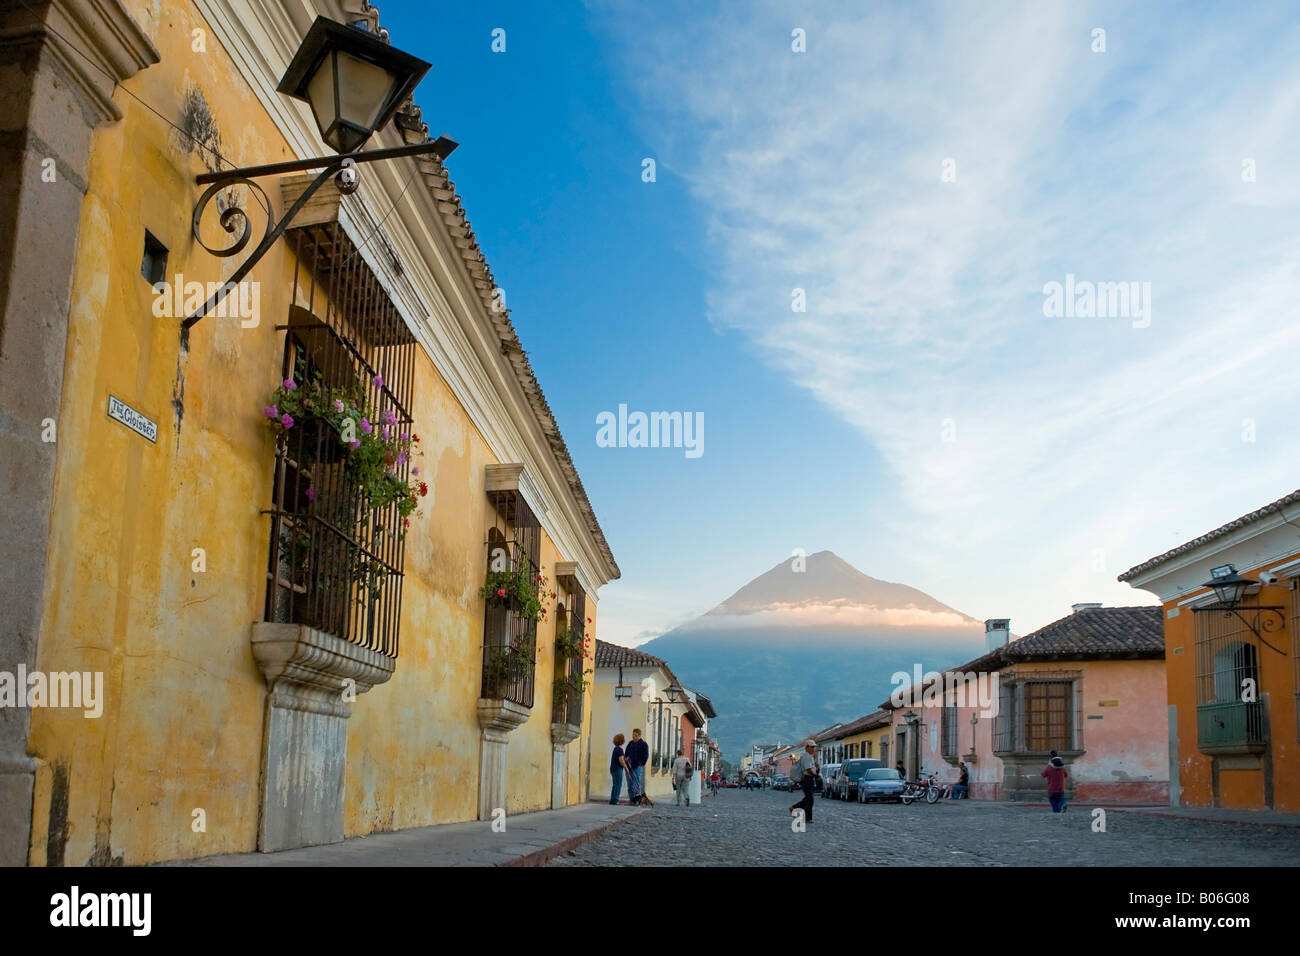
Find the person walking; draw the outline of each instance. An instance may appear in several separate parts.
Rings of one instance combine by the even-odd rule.
[[[631,775],[635,777],[641,794],[645,794],[645,784],[644,769],[649,760],[649,745],[641,738],[641,729],[632,729],[632,740],[627,746],[625,754]]]
[[[804,751],[793,769],[803,793],[803,798],[788,809],[791,814],[798,808],[803,808],[805,822],[810,824],[812,820],[816,777],[819,773],[820,769],[816,756],[816,744],[811,738],[804,743]]]
[[[1068,776],[1068,772],[1065,768],[1063,759],[1057,755],[1056,751],[1052,751],[1051,758],[1047,767],[1042,771],[1041,776],[1047,779],[1049,801],[1053,813],[1064,813],[1066,809],[1065,781]]]
[[[612,781],[610,804],[615,805],[619,803],[623,780],[628,768],[623,746],[625,739],[622,734],[617,734],[613,739],[613,750],[611,756],[610,769]]]
[[[680,806],[684,800],[686,805],[690,806],[689,791],[689,785],[693,772],[693,768],[688,758],[684,756],[683,750],[678,749],[672,767],[672,774],[673,782],[676,793],[676,804]]]

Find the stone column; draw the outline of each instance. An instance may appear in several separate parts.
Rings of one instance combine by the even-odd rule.
[[[347,721],[356,696],[389,679],[396,667],[394,658],[310,628],[292,624],[260,622],[253,625],[251,650],[268,684],[262,756],[258,849],[264,852],[338,842],[343,838]]]
[[[581,726],[565,723],[551,723],[551,731],[553,750],[552,796],[551,801],[552,810],[566,807],[566,787],[568,771],[567,759],[568,761],[569,744],[581,735]]]
[[[481,729],[480,780],[478,811],[478,820],[492,820],[493,809],[505,809],[506,803],[508,733],[529,719],[530,709],[507,699],[480,698],[476,706]]]
[[[46,422],[59,423],[69,305],[82,202],[87,186],[92,130],[123,117],[112,97],[116,85],[160,59],[156,49],[117,0],[0,0],[0,167],[6,171],[6,186],[0,190],[0,230],[10,251],[0,265],[0,523],[0,670],[36,669],[57,443]],[[0,866],[24,865],[29,857],[35,763],[27,751],[30,712],[25,708],[0,708]]]

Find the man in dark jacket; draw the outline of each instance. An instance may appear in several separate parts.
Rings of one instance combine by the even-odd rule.
[[[649,757],[649,749],[647,744],[641,737],[641,729],[632,729],[632,741],[626,746],[625,757],[637,780],[641,792],[645,793],[644,768],[648,763]]]

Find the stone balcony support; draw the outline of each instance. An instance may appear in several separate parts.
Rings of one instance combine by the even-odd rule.
[[[396,664],[394,658],[311,628],[293,624],[259,622],[252,626],[252,652],[268,684],[263,740],[258,847],[263,852],[338,842],[343,839],[344,793],[348,717],[355,697],[390,679]]]
[[[494,809],[505,810],[506,803],[508,733],[528,720],[531,709],[508,699],[480,698],[476,704],[481,731],[478,820],[491,820]]]

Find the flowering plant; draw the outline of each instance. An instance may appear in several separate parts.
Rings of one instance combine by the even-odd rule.
[[[390,408],[379,411],[367,400],[365,388],[359,376],[349,389],[325,386],[319,371],[309,375],[301,360],[293,377],[283,380],[263,410],[263,416],[275,433],[278,443],[286,442],[293,429],[318,429],[325,426],[337,432],[340,445],[346,455],[345,468],[362,493],[369,508],[382,509],[395,504],[403,526],[395,533],[403,537],[411,515],[417,513],[421,497],[427,496],[427,483],[418,477],[419,467],[411,467],[411,478],[402,477],[402,469],[418,451],[420,439],[401,423]],[[309,502],[315,502],[315,488],[308,487],[306,495]],[[382,377],[375,375],[371,381],[377,387],[383,387]]]
[[[523,618],[536,622],[546,614],[542,602],[546,594],[547,580],[543,573],[531,571],[531,562],[517,559],[515,567],[506,570],[488,571],[484,585],[480,588],[480,595],[490,603],[515,607]],[[522,545],[516,541],[516,548],[522,553]]]
[[[590,652],[590,637],[579,632],[573,632],[562,626],[557,630],[556,643],[557,655],[567,657],[588,656]]]

